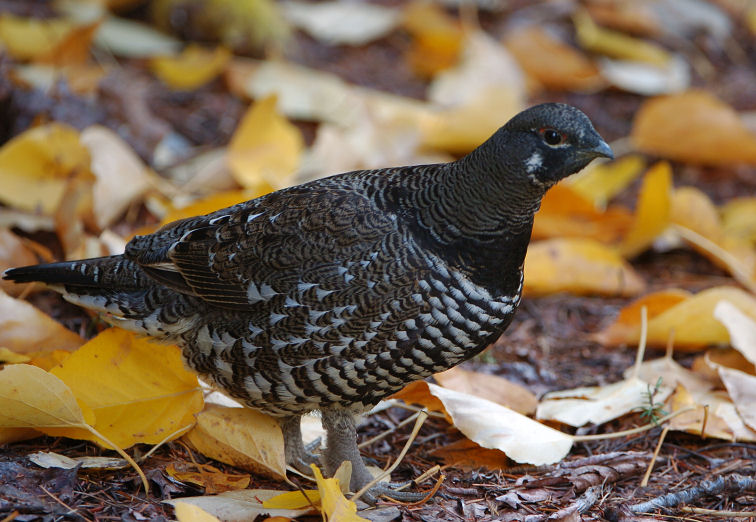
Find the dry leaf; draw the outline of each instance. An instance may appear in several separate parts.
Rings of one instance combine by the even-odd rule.
[[[648,404],[649,383],[635,377],[631,378],[609,385],[597,387],[584,387],[545,394],[539,405],[536,418],[543,420],[555,420],[575,427],[579,427],[589,423],[602,424],[631,412],[641,409]],[[662,385],[654,398],[661,401],[665,400],[672,392],[673,388]]]
[[[459,367],[455,367],[443,372],[434,375],[434,379],[445,388],[487,399],[525,415],[531,414],[535,412],[538,402],[535,396],[530,391],[523,387],[499,376],[465,370]]]
[[[750,131],[732,108],[707,92],[699,90],[691,90],[679,94],[655,98],[645,101],[638,111],[634,121],[631,137],[636,147],[642,151],[680,161],[716,165],[723,164],[744,163],[756,165],[756,135]]]
[[[181,501],[177,501],[174,505],[175,512],[178,522],[221,522],[221,520],[205,511],[201,507]]]
[[[568,45],[556,37],[545,28],[534,25],[526,25],[509,32],[504,39],[504,44],[513,54],[524,71],[539,84],[548,89],[558,90],[593,91],[602,87],[605,83],[598,70],[590,59],[578,50]]]
[[[615,58],[645,62],[656,65],[663,66],[669,61],[670,55],[664,49],[657,45],[647,41],[631,37],[624,34],[597,26],[585,11],[577,11],[573,18],[577,39],[581,47],[591,52],[602,54]]]
[[[539,239],[555,237],[577,237],[594,239],[603,243],[612,243],[625,235],[632,221],[632,216],[626,209],[619,207],[612,207],[604,211],[599,210],[593,202],[574,190],[572,186],[564,184],[558,184],[548,191],[543,199],[540,209],[535,216],[532,234],[532,239]]]
[[[85,342],[82,338],[25,301],[11,297],[0,290],[0,345],[18,353],[27,354],[34,352],[61,350],[75,350]]]
[[[403,27],[413,36],[413,42],[408,52],[407,58],[415,73],[422,77],[431,77],[440,71],[447,69],[456,63],[462,48],[463,31],[459,23],[451,18],[439,5],[426,2],[413,2],[404,9]]]
[[[653,96],[681,92],[688,88],[691,82],[690,68],[685,58],[677,54],[672,54],[664,64],[660,65],[638,61],[618,60],[603,58],[598,61],[601,74],[612,86],[630,92],[648,96]]]
[[[303,147],[303,139],[299,130],[276,111],[276,96],[270,96],[255,103],[243,117],[229,144],[228,153],[228,163],[236,180],[247,189],[266,193],[270,187],[277,189],[285,187],[293,181],[292,176],[298,168]]]
[[[745,424],[753,430],[756,430],[756,377],[740,371],[728,368],[720,367],[718,370],[719,375],[727,390],[737,411]]]
[[[102,332],[68,357],[60,366],[52,369],[51,373],[66,383],[79,400],[91,407],[97,418],[95,428],[119,447],[128,447],[136,443],[154,444],[177,437],[194,422],[194,414],[202,409],[202,396],[195,374],[185,369],[178,347],[153,342],[118,328],[111,328]],[[47,430],[49,434],[102,442],[87,431],[69,428],[61,430]]]
[[[722,323],[727,328],[730,338],[730,344],[742,354],[747,360],[756,366],[756,322],[753,317],[745,314],[738,307],[727,301],[722,301],[717,303],[714,312],[714,317]]]
[[[569,292],[582,295],[588,294],[634,296],[643,291],[645,283],[632,268],[615,250],[593,240],[587,239],[566,238],[548,240],[532,243],[528,249],[524,266],[526,295],[541,295],[559,292]]]
[[[705,421],[705,436],[727,440],[756,441],[756,432],[743,423],[734,406],[725,392],[717,391],[710,391],[694,395],[683,387],[679,385],[670,402],[671,410],[674,412],[687,407],[694,407],[694,410],[679,415],[670,420],[669,425],[671,429],[700,435]],[[708,405],[708,415],[703,407]]]
[[[332,45],[363,45],[387,35],[399,24],[401,16],[400,11],[396,9],[368,3],[362,3],[334,1],[325,1],[316,3],[293,1],[280,2],[283,15],[292,25],[301,29],[322,42]]]
[[[236,474],[226,473],[209,464],[201,464],[182,462],[170,463],[165,469],[168,474],[177,480],[184,482],[189,482],[198,485],[204,489],[206,494],[215,494],[227,491],[237,490],[246,488],[249,484],[251,477],[245,474]]]
[[[0,200],[10,206],[30,211],[41,211],[49,215],[58,208],[65,192],[69,179],[75,176],[93,179],[89,170],[90,160],[89,151],[79,142],[79,134],[74,128],[58,123],[51,123],[30,129],[10,140],[0,150]]]
[[[182,46],[182,42],[159,31],[145,24],[109,15],[102,23],[95,36],[95,44],[107,52],[117,56],[129,58],[147,58],[172,54],[178,52]]]
[[[484,448],[501,450],[515,462],[537,465],[551,464],[564,458],[570,450],[572,442],[569,436],[546,426],[505,407],[485,399],[448,389],[422,381],[416,381],[394,396],[409,402],[440,407],[449,421],[467,437]]]
[[[670,165],[665,162],[660,162],[651,167],[644,177],[638,198],[632,226],[620,245],[620,250],[625,257],[633,257],[639,254],[649,247],[653,242],[669,225],[670,199],[672,188],[672,171]]]
[[[675,349],[683,351],[696,351],[708,345],[729,343],[730,338],[726,329],[714,316],[714,308],[722,300],[728,300],[743,312],[751,317],[756,318],[756,298],[739,288],[724,286],[708,289],[692,295],[681,290],[668,290],[650,294],[632,303],[623,309],[613,324],[594,336],[594,339],[606,345],[635,345],[639,342],[640,330],[640,310],[642,306],[648,306],[648,329],[647,342],[649,346],[664,347],[668,341],[670,332],[674,330]]]
[[[661,382],[665,387],[674,388],[679,384],[688,389],[702,392],[710,390],[717,386],[717,380],[708,375],[687,369],[670,357],[663,357],[643,362],[638,369],[637,377],[649,385],[654,386],[661,378]],[[624,371],[625,378],[631,378],[635,372],[635,367],[631,367]]]
[[[474,442],[468,439],[463,439],[449,444],[445,444],[431,451],[431,455],[439,457],[443,460],[445,465],[466,471],[476,470],[482,467],[491,470],[497,470],[509,468],[512,463],[507,456],[499,450],[483,448]]]
[[[744,197],[730,200],[720,209],[721,213],[722,225],[725,235],[729,237],[740,238],[749,242],[756,248],[756,197]]]
[[[77,24],[71,20],[59,18],[46,19],[19,17],[7,12],[0,16],[0,39],[6,52],[12,57],[18,60],[41,60],[53,56],[71,34],[77,30]]]
[[[8,228],[0,227],[0,275],[8,268],[37,264],[38,260],[37,257],[33,251],[27,247],[24,241],[13,233]],[[17,284],[7,280],[0,279],[0,289],[11,296],[17,296],[26,291],[30,284]]]
[[[246,408],[233,408],[210,405],[198,415],[196,427],[186,435],[188,441],[205,455],[219,461],[247,470],[268,475],[276,479],[280,479],[286,477],[286,467],[284,451],[283,436],[277,421],[273,418],[258,411]]]
[[[339,480],[335,478],[324,479],[319,469],[313,463],[312,467],[321,498],[321,509],[325,520],[335,522],[367,522],[367,520],[357,515],[357,510],[355,502],[346,499],[340,487]]]
[[[281,491],[254,489],[250,490],[243,490],[231,491],[217,495],[210,495],[184,498],[164,501],[175,506],[182,503],[190,504],[199,508],[226,522],[243,522],[256,519],[261,516],[280,516],[293,519],[313,512],[311,507],[296,510],[288,509],[275,509],[263,507],[263,502],[282,493]]]
[[[645,161],[641,155],[630,154],[609,162],[593,162],[586,168],[555,186],[545,195],[544,202],[555,189],[564,185],[593,203],[596,208],[605,208],[608,202],[623,190],[638,177],[645,167]]]
[[[150,61],[150,67],[152,71],[161,81],[174,90],[194,90],[211,81],[223,72],[231,57],[231,52],[223,47],[217,47],[212,50],[206,49],[196,44],[189,44],[179,55],[154,57]]]
[[[171,210],[166,214],[161,221],[161,226],[177,220],[206,214],[241,203],[254,198],[264,195],[264,193],[251,192],[244,190],[235,190],[233,191],[219,192],[197,200],[185,206]]]

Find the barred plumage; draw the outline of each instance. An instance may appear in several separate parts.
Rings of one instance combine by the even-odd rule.
[[[523,278],[522,267],[535,213],[546,190],[557,181],[581,169],[597,156],[611,156],[611,151],[580,110],[561,104],[544,104],[519,114],[470,155],[451,163],[347,173],[292,187],[207,215],[171,223],[153,234],[132,239],[123,255],[9,270],[4,277],[18,281],[42,280],[63,293],[67,300],[102,311],[115,324],[180,344],[187,364],[245,403],[281,418],[289,463],[303,468],[309,457],[302,447],[298,418],[307,411],[320,410],[327,433],[326,468],[331,474],[344,459],[353,461],[352,490],[371,480],[356,448],[353,416],[409,383],[451,367],[476,354],[498,338],[510,322],[520,300]]]

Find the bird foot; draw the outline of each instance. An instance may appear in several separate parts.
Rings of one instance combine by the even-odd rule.
[[[427,493],[404,491],[402,489],[412,484],[411,481],[398,483],[392,482],[380,482],[366,491],[360,498],[368,504],[375,505],[379,498],[384,497],[395,501],[412,503],[422,501],[427,495]]]

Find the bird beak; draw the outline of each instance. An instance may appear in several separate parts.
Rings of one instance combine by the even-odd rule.
[[[589,154],[594,157],[604,157],[610,159],[614,159],[614,154],[610,146],[602,139],[596,146],[586,151]]]

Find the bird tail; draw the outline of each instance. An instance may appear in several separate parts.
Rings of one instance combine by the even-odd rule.
[[[50,286],[59,291],[72,291],[77,288],[128,289],[143,288],[149,281],[136,264],[121,255],[112,256],[64,262],[49,263],[9,269],[3,273],[3,279],[10,280],[18,283],[41,282]]]

